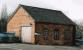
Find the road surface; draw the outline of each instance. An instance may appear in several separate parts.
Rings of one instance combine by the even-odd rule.
[[[82,49],[78,47],[65,46],[49,46],[41,45],[37,45],[25,44],[15,43],[11,43],[13,44],[0,44],[0,50],[83,50],[83,49]]]

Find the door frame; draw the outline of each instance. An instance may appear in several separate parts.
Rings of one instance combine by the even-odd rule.
[[[22,35],[22,27],[32,27],[32,26],[22,26],[20,27],[20,38],[19,38],[22,43],[21,35]],[[31,40],[32,40],[32,36],[31,36]],[[32,29],[31,29],[32,32]],[[31,33],[33,33],[31,32]],[[32,34],[31,35],[32,35]],[[26,42],[25,43],[26,43]]]

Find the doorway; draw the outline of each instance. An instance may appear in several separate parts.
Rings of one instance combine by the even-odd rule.
[[[31,37],[32,31],[31,33],[32,27],[30,26],[23,26],[21,30],[21,39],[23,43],[31,43],[32,39],[31,41]]]

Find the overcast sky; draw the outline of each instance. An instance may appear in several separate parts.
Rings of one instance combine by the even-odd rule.
[[[32,6],[44,8],[52,9],[56,10],[60,10],[64,12],[64,14],[65,14],[70,18],[73,20],[82,21],[83,19],[83,0],[0,0],[0,10],[1,12],[2,5],[6,4],[7,6],[7,8],[9,13],[15,10],[18,5],[18,4],[22,4]]]

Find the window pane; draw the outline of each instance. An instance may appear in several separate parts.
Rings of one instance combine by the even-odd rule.
[[[59,40],[59,32],[60,31],[56,30],[54,32],[54,40]]]
[[[46,41],[48,38],[48,29],[45,29],[44,32],[44,37]]]

